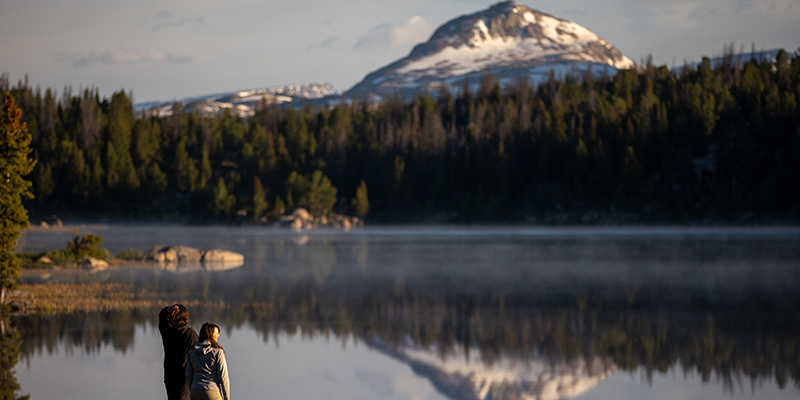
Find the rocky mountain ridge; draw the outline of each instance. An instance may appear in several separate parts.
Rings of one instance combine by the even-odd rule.
[[[547,78],[552,71],[560,76],[570,73],[580,73],[590,69],[596,74],[614,73],[620,69],[632,68],[636,65],[614,46],[586,28],[574,22],[557,18],[514,1],[496,4],[485,10],[457,18],[439,27],[428,41],[416,46],[409,55],[369,74],[360,82],[346,92],[346,96],[388,96],[398,94],[402,96],[433,90],[444,85],[459,89],[465,80],[476,86],[483,75],[489,73],[499,78],[503,85],[526,79],[535,84]]]
[[[618,70],[637,67],[635,63],[620,52],[617,48],[588,29],[574,22],[558,18],[514,1],[508,1],[493,5],[485,10],[456,18],[444,24],[435,31],[429,40],[414,47],[409,55],[366,75],[364,79],[342,94],[336,91],[331,83],[307,83],[236,91],[170,101],[139,103],[135,105],[136,112],[162,116],[172,115],[176,105],[187,111],[198,111],[202,114],[213,115],[227,110],[241,117],[251,116],[262,103],[296,107],[302,107],[309,103],[320,106],[358,98],[379,101],[386,97],[399,96],[405,100],[420,93],[436,94],[445,86],[452,92],[460,92],[466,83],[471,90],[476,90],[485,76],[490,73],[504,86],[526,80],[535,86],[554,75],[559,79],[567,75],[580,76],[589,71],[596,77],[615,74]],[[777,50],[734,55],[733,61],[741,63],[754,59],[762,61],[774,58]],[[696,67],[700,61],[672,69],[676,75],[686,66]],[[725,58],[719,57],[711,60],[713,66]]]
[[[136,111],[161,116],[170,116],[177,105],[188,111],[198,111],[202,114],[207,115],[217,114],[229,109],[233,114],[244,117],[253,115],[256,109],[264,102],[268,104],[286,104],[293,103],[300,104],[306,101],[313,101],[337,94],[331,83],[314,82],[316,83],[307,83],[251,89],[232,92],[193,97],[171,101],[138,103],[135,107]]]
[[[405,98],[424,92],[434,93],[445,85],[458,92],[466,81],[476,89],[484,75],[491,74],[498,78],[503,86],[525,79],[534,84],[544,81],[553,73],[562,78],[565,74],[580,74],[590,69],[595,75],[614,74],[619,69],[630,68],[636,65],[615,47],[581,25],[535,10],[515,1],[508,1],[493,5],[485,10],[453,19],[437,29],[428,41],[415,46],[409,55],[371,73],[344,94],[346,100],[365,96],[375,100],[398,94]],[[328,83],[306,83],[300,84],[247,90],[195,97],[174,101],[141,103],[136,105],[137,112],[146,112],[162,116],[171,115],[176,104],[188,111],[196,110],[206,115],[219,113],[226,110],[243,117],[253,115],[260,103],[301,106],[310,101],[318,104],[341,101],[341,95]]]

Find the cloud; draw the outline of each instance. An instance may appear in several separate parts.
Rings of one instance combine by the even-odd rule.
[[[749,1],[745,0],[738,0],[734,5],[734,12],[741,12],[753,7],[753,6]]]
[[[114,65],[128,65],[146,63],[161,63],[174,64],[191,62],[193,58],[189,56],[180,56],[159,50],[151,50],[146,52],[126,51],[108,51],[100,53],[93,52],[89,53],[60,53],[53,58],[57,62],[69,63],[72,67],[77,69],[97,64]]]
[[[651,16],[660,20],[666,20],[667,25],[678,24],[673,26],[677,27],[688,26],[703,27],[714,21],[736,18],[764,18],[777,17],[787,14],[791,14],[792,10],[798,7],[797,0],[737,0],[733,1],[715,0],[676,0],[671,2],[661,3],[651,9]]]
[[[430,35],[433,29],[422,16],[413,16],[407,21],[399,25],[381,24],[371,29],[369,33],[358,40],[353,48],[359,50],[371,50],[382,49],[388,47],[405,47],[425,41]]]
[[[695,7],[689,16],[690,19],[698,19],[702,21],[707,21],[716,18],[718,14],[716,9],[711,7]]]
[[[339,37],[337,36],[331,36],[318,45],[323,48],[330,47],[333,43],[339,39]]]
[[[311,52],[322,49],[333,49],[336,45],[336,43],[340,41],[341,37],[335,35],[329,37],[322,41],[318,43],[313,43],[307,46],[306,50]]]
[[[780,14],[796,12],[796,11],[800,5],[796,0],[739,0],[732,6],[735,12],[750,11],[769,14]]]
[[[367,35],[360,38],[355,45],[355,49],[371,49],[390,44],[391,42],[391,34],[392,26],[388,24],[382,24],[373,28]]]
[[[152,16],[147,18],[148,23],[152,24],[152,30],[155,31],[172,28],[178,28],[187,25],[204,25],[204,20],[200,17],[193,18],[189,17],[183,17],[175,15],[170,9],[161,9]]]
[[[168,9],[162,9],[158,11],[157,11],[155,15],[156,17],[160,18],[169,19],[173,17],[174,17],[174,13],[172,12]]]

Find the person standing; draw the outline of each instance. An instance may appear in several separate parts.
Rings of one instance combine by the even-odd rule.
[[[164,383],[166,388],[168,400],[190,400],[189,387],[185,379],[186,357],[187,351],[198,338],[196,331],[188,326],[189,320],[189,312],[183,304],[175,304],[164,308],[158,314],[159,322],[159,328],[164,349]]]
[[[199,340],[188,352],[185,374],[191,393],[191,400],[230,400],[230,385],[227,365],[224,350],[217,342],[220,335],[220,330],[218,326],[207,322],[201,326]]]

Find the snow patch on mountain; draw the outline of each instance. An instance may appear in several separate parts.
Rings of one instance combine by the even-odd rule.
[[[212,115],[229,110],[235,115],[245,117],[254,115],[257,108],[264,102],[269,105],[316,100],[337,94],[331,83],[306,83],[244,90],[185,98],[185,99],[167,102],[155,102],[139,103],[135,105],[135,111],[160,116],[168,116],[173,114],[176,104],[187,111],[197,111],[204,115]]]

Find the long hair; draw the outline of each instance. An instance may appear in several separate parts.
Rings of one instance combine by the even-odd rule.
[[[175,304],[168,310],[167,317],[167,322],[171,325],[177,327],[185,325],[189,323],[189,314],[188,310],[184,305],[180,304]]]
[[[199,341],[203,342],[207,340],[211,343],[212,347],[220,349],[224,351],[224,348],[218,344],[216,340],[212,336],[215,330],[220,331],[220,327],[212,323],[207,322],[202,325],[200,330],[199,337]]]

